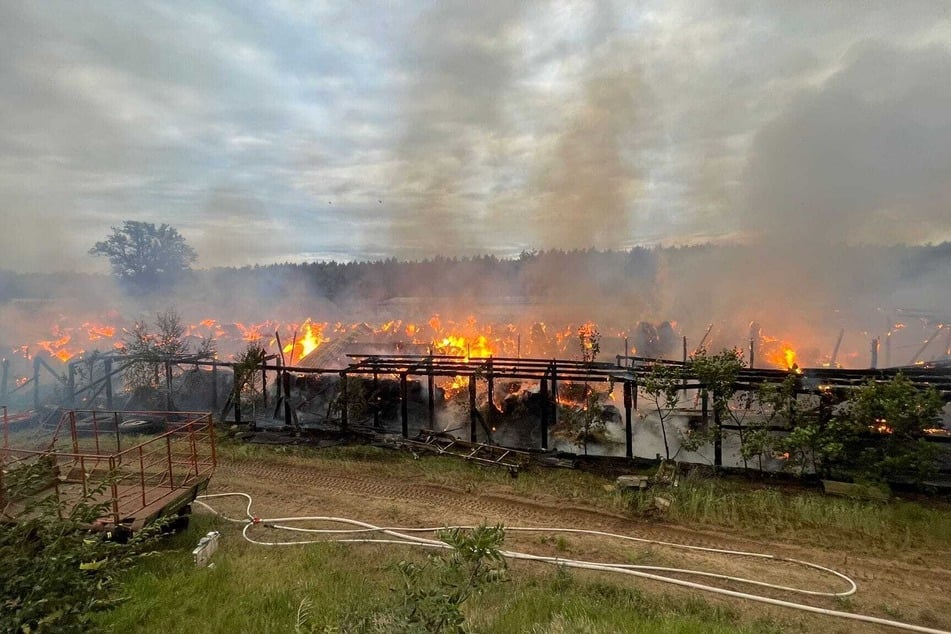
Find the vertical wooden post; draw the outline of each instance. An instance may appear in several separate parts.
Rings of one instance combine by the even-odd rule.
[[[431,355],[428,361],[427,369],[428,371],[427,381],[428,395],[428,417],[430,429],[435,429],[435,379],[433,375],[433,360]],[[433,353],[430,349],[430,355]]]
[[[34,356],[33,363],[33,391],[34,409],[39,411],[40,405],[39,382],[40,368],[41,360],[39,356]]]
[[[119,416],[118,412],[113,411],[113,423],[115,436],[116,446],[116,453],[120,454],[119,459],[121,465],[121,448],[120,427],[120,423]]]
[[[103,360],[104,368],[105,393],[106,397],[106,405],[107,409],[112,410],[113,408],[113,387],[112,383],[113,379],[112,366],[112,359],[107,358]]]
[[[340,375],[341,421],[341,425],[345,430],[349,424],[349,405],[348,382],[348,378],[346,372],[340,372],[339,377]]]
[[[557,364],[555,359],[553,359],[551,365],[551,372],[552,380],[551,378],[552,392],[552,428],[558,425],[558,411],[557,407],[558,393]]]
[[[218,394],[217,389],[218,385],[217,374],[217,361],[213,359],[211,373],[212,393],[212,411],[218,412]]]
[[[751,337],[749,341],[749,366],[751,369],[755,367],[755,340]]]
[[[408,394],[407,375],[404,371],[400,375],[400,398],[401,404],[400,408],[401,416],[402,434],[403,438],[408,438],[408,405],[407,400]]]
[[[291,378],[286,366],[283,366],[283,370],[282,383],[283,387],[284,421],[285,427],[294,427],[293,411],[290,400],[291,392]]]
[[[373,400],[372,406],[373,408],[373,413],[374,427],[378,429],[381,425],[379,411],[380,411],[379,376],[375,365],[374,367],[372,388]]]
[[[632,384],[628,381],[624,381],[623,386],[623,401],[625,412],[625,429],[626,451],[626,456],[629,460],[633,458],[633,435],[632,412],[633,399],[632,394]]]
[[[548,450],[548,425],[551,406],[548,384],[548,379],[543,377],[540,384],[541,410],[541,449]]]
[[[495,427],[495,416],[494,391],[493,358],[492,360],[491,354],[487,362],[487,389],[488,395],[487,418],[486,422],[489,429],[494,431]]]
[[[262,392],[263,406],[266,411],[268,407],[267,378],[267,364],[266,353],[262,357],[261,371],[262,381]]]
[[[478,413],[476,409],[477,405],[476,398],[476,379],[474,375],[469,375],[468,380],[469,403],[470,423],[470,442],[477,443],[477,432],[476,425]]]
[[[166,407],[167,411],[174,411],[172,395],[172,372],[170,363],[166,360],[164,364],[165,368],[166,390],[167,390],[166,399]]]
[[[683,367],[684,373],[683,371],[682,385],[685,390],[687,382],[686,371],[688,359],[688,352],[687,339],[685,335],[683,337],[683,348],[682,353],[683,357],[682,359]]]

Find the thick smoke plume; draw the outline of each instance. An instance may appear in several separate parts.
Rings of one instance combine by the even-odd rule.
[[[439,312],[443,318],[565,323],[597,321],[613,336],[673,320],[675,333],[696,343],[711,326],[708,347],[743,345],[752,323],[802,349],[807,362],[822,362],[842,329],[851,366],[867,363],[869,343],[914,313],[918,333],[894,348],[893,362],[905,362],[950,310],[948,248],[912,246],[951,240],[951,70],[948,12],[942,2],[847,8],[808,3],[750,6],[739,3],[489,3],[446,2],[404,10],[267,5],[241,16],[220,7],[121,6],[44,11],[25,4],[0,4],[0,177],[0,269],[16,272],[94,270],[88,248],[126,218],[172,224],[195,246],[203,272],[178,294],[137,303],[122,298],[106,277],[74,281],[4,276],[2,343],[10,348],[34,337],[37,323],[117,311],[127,319],[146,318],[174,306],[190,321],[386,320]],[[416,259],[444,256],[438,263],[364,265],[343,284],[303,267],[238,271],[218,268],[289,261]],[[626,249],[633,245],[666,246],[616,255],[548,253],[552,250]],[[453,259],[482,253],[517,259],[463,266]]]

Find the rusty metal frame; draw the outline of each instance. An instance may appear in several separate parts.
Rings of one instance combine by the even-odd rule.
[[[9,444],[9,420],[5,417],[3,423],[4,446],[0,452],[0,466],[5,468],[43,459],[51,462],[52,485],[60,503],[76,502],[65,492],[68,485],[79,485],[83,501],[93,497],[109,506],[109,512],[96,522],[96,528],[125,525],[141,525],[144,515],[150,518],[181,496],[186,496],[206,486],[217,464],[213,419],[209,412],[189,412],[66,410],[48,441],[32,447],[14,447]],[[165,432],[150,435],[123,449],[119,420],[145,416],[164,420]],[[80,429],[77,424],[82,416],[91,417],[91,429]],[[111,417],[115,430],[100,424]]]

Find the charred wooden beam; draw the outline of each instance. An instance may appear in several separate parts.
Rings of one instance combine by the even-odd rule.
[[[345,430],[349,424],[349,403],[348,380],[347,372],[340,372],[339,375],[340,379],[341,419],[341,425]]]
[[[430,357],[427,367],[428,411],[429,428],[435,428],[435,377],[433,374],[433,364],[432,357]]]
[[[625,413],[625,429],[626,451],[626,457],[630,459],[634,458],[633,449],[633,436],[632,413],[633,398],[632,397],[632,383],[624,381],[623,386],[623,402]]]
[[[403,372],[400,376],[400,399],[401,403],[400,407],[401,417],[402,437],[407,439],[409,435],[408,424],[408,395],[407,374]]]
[[[547,451],[548,447],[549,420],[548,422],[551,404],[548,387],[548,379],[543,377],[540,384],[540,390],[542,405],[540,414],[541,434],[541,448]]]
[[[470,419],[470,442],[477,442],[477,430],[476,426],[477,416],[477,403],[476,394],[477,389],[476,380],[474,375],[469,375],[468,380],[469,409]]]

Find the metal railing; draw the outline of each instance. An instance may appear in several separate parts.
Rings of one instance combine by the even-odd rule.
[[[50,470],[52,485],[61,502],[89,501],[108,504],[110,518],[115,524],[165,498],[209,478],[213,472],[217,462],[213,421],[210,414],[197,412],[137,412],[70,410],[63,413],[57,426],[46,439],[32,442],[30,447],[17,447],[10,440],[9,422],[5,415],[3,423],[4,446],[0,454],[0,464],[6,469],[43,460]],[[146,435],[128,435],[120,427],[123,421],[139,419],[151,421],[165,430]],[[68,485],[78,485],[80,493],[67,491]],[[121,446],[131,441],[135,443],[127,447]]]

